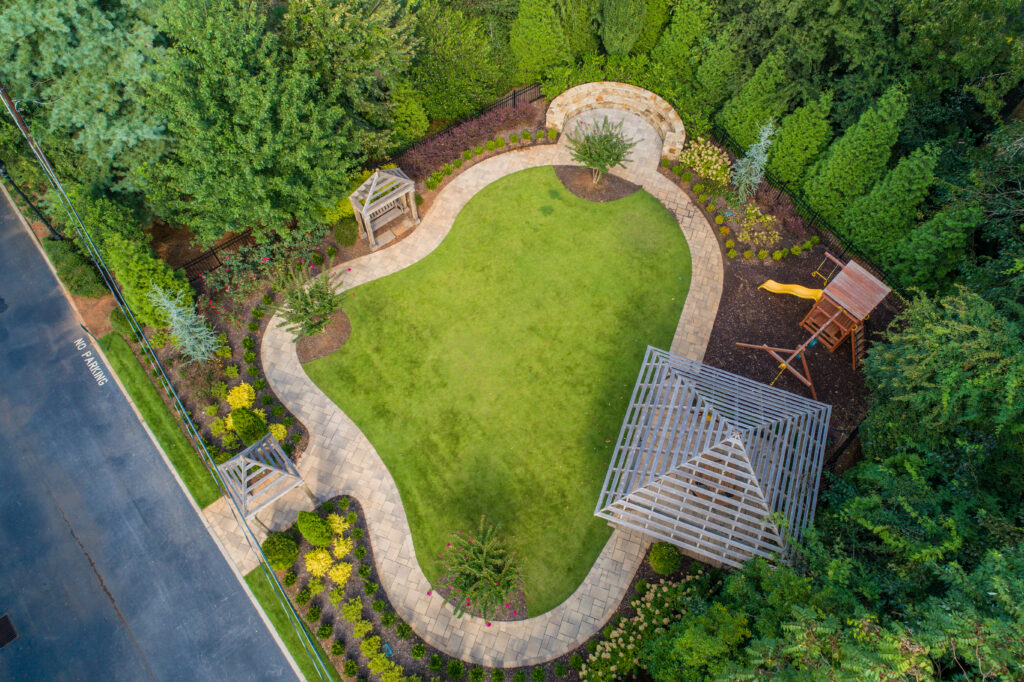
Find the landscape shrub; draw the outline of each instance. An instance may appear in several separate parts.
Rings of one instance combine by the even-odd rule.
[[[545,667],[541,666],[536,666],[531,671],[531,676],[532,682],[542,682],[546,679],[547,675]]]
[[[452,163],[456,169],[460,168],[463,164],[463,160],[460,158],[456,158]]]
[[[506,144],[505,138],[500,136],[495,138],[495,144],[496,148],[503,148]]]
[[[255,306],[251,312],[253,318],[257,320],[261,319],[265,316],[266,312],[261,306]],[[323,264],[323,257],[319,252],[315,252],[311,255],[311,259],[315,265],[320,266]]]
[[[256,357],[255,352],[250,350],[245,352],[243,356],[243,360],[247,363],[251,364],[255,363]]]
[[[331,655],[338,657],[344,656],[345,652],[345,644],[341,640],[337,640],[332,643],[330,650]]]
[[[525,682],[526,678],[525,672],[522,670],[518,670],[513,673],[512,680],[514,682]]]
[[[363,640],[359,646],[360,651],[366,658],[371,659],[380,651],[381,645],[381,640],[379,636],[373,635]]]
[[[748,249],[743,251],[743,257],[747,259],[749,259],[753,257],[754,253],[753,251]]]
[[[769,250],[763,249],[758,251],[757,255],[759,259],[764,259],[768,258],[769,254]]]
[[[255,333],[259,331],[259,321],[253,321],[248,323],[247,327],[248,331]]]
[[[213,417],[217,416],[219,412],[220,408],[218,404],[212,404],[203,408],[204,413],[208,416]]]
[[[287,429],[283,424],[277,423],[272,423],[267,425],[270,433],[278,443],[282,443],[286,440],[287,434]]]
[[[488,140],[485,144],[485,148],[489,151],[493,151],[495,148],[496,144],[494,140]]]
[[[723,184],[729,181],[731,169],[727,153],[708,140],[699,137],[696,141],[692,141],[680,154],[680,163],[696,172],[701,177]]]
[[[357,513],[355,511],[351,511],[347,513],[345,518],[348,523],[351,524],[355,523],[358,517]]]
[[[350,523],[343,517],[339,514],[335,513],[331,513],[327,517],[326,521],[332,533],[340,536],[350,527]]]
[[[290,586],[294,585],[297,581],[297,574],[293,571],[288,571],[284,577],[283,581],[285,586]]]
[[[296,602],[300,605],[304,605],[310,602],[312,597],[312,593],[308,586],[303,588],[297,593],[296,598]]]
[[[708,199],[708,195],[706,194],[702,194],[698,195],[698,200],[700,203],[704,203]]]
[[[183,275],[174,272],[151,252],[147,240],[126,238],[119,234],[108,234],[104,240],[101,249],[103,257],[120,284],[125,298],[140,322],[158,328],[165,327],[168,322],[149,300],[149,291],[156,285],[171,294],[180,294],[183,301],[193,304],[193,293]]]
[[[307,571],[313,576],[318,577],[323,577],[331,567],[333,562],[332,558],[327,550],[323,548],[318,548],[307,552],[304,558]]]
[[[423,642],[418,642],[413,645],[410,652],[412,657],[413,658],[418,660],[423,658],[426,653],[426,648]]]
[[[435,653],[431,655],[428,663],[428,667],[431,671],[438,672],[442,671],[443,665],[443,660],[440,655]]]
[[[739,240],[754,247],[767,249],[772,247],[780,241],[781,237],[777,227],[777,220],[774,216],[763,213],[755,204],[747,204],[744,208],[744,212],[741,222],[741,229],[737,236]]]
[[[558,135],[558,131],[552,128],[547,130],[547,136],[548,140],[553,142],[557,139]]]
[[[309,581],[308,586],[313,596],[316,596],[320,594],[324,591],[325,587],[323,580],[319,577],[314,577]]]
[[[401,639],[405,639],[409,638],[412,634],[412,627],[407,623],[403,621],[397,623],[396,628],[396,632],[397,636]]]
[[[372,602],[371,607],[374,611],[379,613],[384,611],[387,607],[386,602],[382,599],[377,598]]]
[[[560,678],[566,677],[568,672],[566,666],[563,662],[559,661],[555,663],[554,671],[556,676]]]
[[[667,158],[663,158],[660,160],[660,164],[662,168],[670,168],[671,162],[671,160]]]
[[[714,202],[709,202],[706,206],[706,210],[710,213],[715,211],[716,205]]]
[[[322,612],[321,607],[315,604],[309,608],[306,614],[305,618],[307,622],[312,623],[317,622],[321,618]]]
[[[791,249],[792,256],[793,255],[800,255],[802,251],[802,249],[800,245],[794,245]]]
[[[462,150],[472,148],[476,155],[484,153],[483,143],[491,139],[501,130],[518,127],[533,120],[536,115],[536,111],[531,104],[524,102],[515,107],[498,108],[457,125],[450,130],[427,140],[403,153],[398,160],[398,165],[415,180],[422,180],[433,170],[457,155]]]
[[[361,578],[365,579],[369,577],[371,573],[371,567],[367,564],[361,564],[358,570],[358,573]]]
[[[648,582],[642,578],[637,580],[635,587],[635,590],[638,596],[643,596],[646,592],[648,588]]]
[[[372,631],[373,627],[372,623],[364,619],[358,619],[353,625],[353,636],[357,639],[362,639],[367,634]]]
[[[353,217],[347,217],[339,220],[334,223],[332,229],[334,238],[341,247],[348,247],[354,245],[358,239],[359,233],[359,226],[357,220]]]
[[[339,562],[330,568],[327,575],[337,586],[344,586],[350,578],[353,568],[351,563],[343,562]]]
[[[514,133],[512,133],[509,137],[509,142],[512,144],[516,144],[519,142],[519,138],[518,134]]]
[[[473,151],[468,149],[462,152],[462,158],[467,161],[472,159],[473,155]]]
[[[344,668],[344,674],[348,677],[355,677],[358,672],[358,665],[356,661],[351,659],[345,661],[343,668]],[[344,649],[341,650],[344,652]]]
[[[455,681],[461,680],[465,674],[465,665],[460,659],[450,659],[446,667],[446,672],[449,679]]]
[[[315,547],[326,547],[332,542],[333,537],[326,521],[316,513],[305,511],[300,511],[296,523],[299,531],[306,540]]]
[[[485,677],[483,668],[479,666],[475,666],[469,670],[469,678],[470,682],[483,682]]]
[[[279,532],[269,534],[261,546],[270,566],[276,570],[285,570],[291,568],[298,556],[298,544],[289,534]]]
[[[222,345],[217,348],[216,355],[219,357],[226,359],[231,357],[233,353],[232,348],[228,345]]]
[[[532,139],[532,135],[531,131],[527,130],[523,130],[520,134],[521,137],[524,142],[530,142]]]
[[[432,190],[437,188],[444,179],[444,175],[443,171],[434,171],[425,181],[425,185],[427,189]]]
[[[724,222],[724,217],[721,215],[716,215],[714,219],[714,222],[719,225],[722,225]]]
[[[179,290],[166,290],[155,282],[146,295],[153,308],[166,323],[170,333],[170,338],[188,362],[204,362],[213,357],[220,345],[217,336],[205,319],[197,313],[190,290],[187,294]]]
[[[597,184],[603,175],[616,166],[626,167],[626,162],[631,160],[631,151],[639,141],[625,137],[622,131],[623,121],[612,124],[606,115],[599,124],[586,123],[579,120],[573,134],[568,135],[569,150],[573,159],[591,170],[593,183]]]
[[[325,270],[313,276],[305,267],[291,267],[283,277],[282,303],[274,307],[283,320],[278,326],[284,328],[297,339],[323,332],[333,317],[334,312],[340,308],[344,297],[339,290],[341,283],[339,274],[332,274]]]
[[[396,623],[397,617],[395,613],[391,611],[381,614],[381,622],[382,626],[386,627],[390,627]]]
[[[246,372],[247,376],[254,378],[260,376],[260,370],[259,366],[255,365],[248,365],[246,368]]]
[[[71,239],[56,240],[48,236],[42,240],[43,248],[54,267],[60,279],[73,295],[92,298],[103,296],[108,290],[98,271],[90,260],[81,254]]]
[[[362,616],[362,601],[357,596],[347,601],[341,608],[341,612],[342,618],[348,622],[353,623],[357,622]]]
[[[237,435],[245,446],[251,445],[263,437],[267,432],[268,428],[265,419],[257,412],[248,408],[242,407],[232,410],[225,421],[225,425]]]
[[[344,584],[334,585],[327,598],[333,607],[337,608],[345,598],[345,588]]]
[[[568,665],[575,670],[579,671],[582,667],[582,657],[578,654],[574,653],[569,657],[568,661]]]
[[[328,623],[324,623],[318,628],[316,633],[318,638],[322,639],[326,639],[330,638],[333,633],[333,626]]]
[[[265,389],[267,386],[267,380],[261,378],[254,381],[252,385],[253,385],[254,390],[259,391]]]
[[[782,252],[781,250],[775,250],[772,254],[772,259],[776,261],[780,261],[783,257]]]
[[[352,535],[353,539],[358,540],[363,538],[366,532],[361,528],[356,527],[352,529]]]
[[[783,248],[781,251],[782,255],[782,259],[790,255],[790,250],[787,248]]]
[[[490,682],[505,682],[505,676],[504,671],[500,668],[492,669],[490,677]]]
[[[454,166],[450,163],[446,163],[441,167],[441,171],[444,176],[450,176],[454,171]]]
[[[506,539],[499,535],[495,527],[487,523],[482,516],[476,533],[452,532],[440,557],[440,582],[451,586],[451,598],[456,615],[464,613],[467,605],[471,605],[475,614],[487,618],[504,612],[504,604],[509,601],[509,596],[522,585],[521,560]]]
[[[221,446],[226,450],[234,449],[238,445],[239,441],[238,437],[236,434],[229,432],[225,432],[221,438]]]
[[[701,183],[697,183],[692,186],[693,191],[699,194],[703,192],[705,188],[703,184]]]
[[[415,196],[415,202],[417,206],[419,206],[423,204],[424,200],[422,195],[418,193],[415,193],[414,198]]]
[[[732,249],[735,245],[734,241],[731,239],[727,239],[724,244],[727,249]]]
[[[332,549],[334,556],[339,559],[343,558],[351,552],[353,547],[353,542],[351,538],[339,537],[335,539]]]
[[[364,590],[367,595],[371,596],[377,592],[379,588],[378,584],[371,582],[364,582]]]

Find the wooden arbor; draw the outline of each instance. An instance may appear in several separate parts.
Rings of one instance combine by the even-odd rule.
[[[611,524],[630,528],[679,546],[687,555],[712,564],[738,567],[750,557],[786,554],[786,533],[797,540],[814,515],[831,407],[649,346],[595,512]]]
[[[268,433],[264,438],[250,446],[226,462],[217,466],[230,495],[246,519],[251,519],[261,510],[303,482],[293,462],[283,451],[273,436]]]
[[[407,211],[411,214],[415,223],[420,223],[415,201],[415,184],[401,169],[395,168],[377,170],[351,194],[349,198],[361,231],[366,237],[372,250],[380,247],[374,232]]]

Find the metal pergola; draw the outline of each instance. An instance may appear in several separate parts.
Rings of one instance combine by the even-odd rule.
[[[386,168],[377,170],[352,193],[349,198],[361,231],[366,237],[372,249],[380,247],[373,232],[406,212],[411,214],[415,223],[420,223],[415,201],[415,184],[400,168]]]
[[[217,465],[229,493],[247,520],[252,518],[261,510],[297,486],[302,485],[303,481],[291,459],[283,451],[274,437],[268,433],[264,438],[250,446],[223,464]]]
[[[786,556],[786,534],[797,540],[814,517],[831,406],[654,348],[648,347],[595,512],[613,525],[626,527],[678,546],[689,555],[708,563],[738,567],[751,557]]]

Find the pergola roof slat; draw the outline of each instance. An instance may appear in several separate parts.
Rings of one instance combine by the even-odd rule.
[[[272,435],[268,433],[265,437],[217,467],[230,495],[246,519],[250,519],[261,510],[303,482],[292,460],[288,458]]]
[[[615,525],[633,528],[675,544],[699,559],[734,566],[756,555],[769,559],[788,551],[775,515],[783,517],[789,533],[797,538],[813,518],[823,460],[826,433],[831,407],[721,370],[649,347],[624,421],[595,513]]]

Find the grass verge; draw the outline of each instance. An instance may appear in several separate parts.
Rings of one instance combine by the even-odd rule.
[[[261,568],[258,567],[245,576],[245,580],[251,590],[307,680],[316,681],[321,679],[309,656],[282,605],[275,596],[273,587]],[[320,645],[307,629],[307,633],[319,650],[332,680],[340,682],[340,677]]]
[[[133,401],[154,434],[198,506],[204,508],[220,497],[220,492],[214,480],[149,378],[126,341],[118,333],[110,333],[100,339],[107,358]]]

